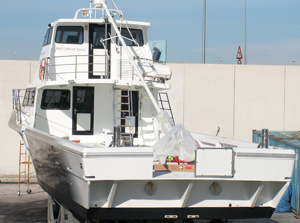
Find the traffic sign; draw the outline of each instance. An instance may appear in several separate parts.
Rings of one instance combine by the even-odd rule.
[[[238,49],[236,59],[238,59],[237,64],[242,64],[241,58],[242,60],[243,58],[241,48],[239,45]]]

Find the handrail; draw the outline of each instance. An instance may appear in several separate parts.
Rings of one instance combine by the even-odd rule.
[[[17,121],[20,125],[22,122],[22,109],[21,98],[25,97],[23,96],[25,95],[21,96],[21,92],[24,91],[25,93],[25,89],[13,89],[12,92],[12,100],[13,112],[14,110],[17,114]]]
[[[80,9],[79,9],[75,12],[74,19],[78,19],[78,16],[79,12],[82,12],[80,11],[84,12],[88,11],[90,15],[89,17],[91,20],[91,17],[92,13],[90,12],[94,12],[95,14],[95,19],[96,17],[96,13],[97,11],[101,11],[103,12],[106,10],[103,8],[82,8]],[[109,9],[107,10],[111,13],[116,14],[118,13],[121,19],[122,17],[123,19],[123,12],[117,9]]]
[[[110,70],[106,68],[109,66],[111,60],[111,56],[103,55],[66,55],[64,56],[56,56],[47,58],[47,64],[48,64],[46,76],[45,76],[44,80],[48,80],[51,79],[51,75],[53,75],[74,74],[74,79],[77,79],[78,74],[86,73],[89,74],[105,74],[101,77],[104,79],[108,79],[110,76]],[[97,70],[90,70],[90,65],[97,66],[101,66],[101,69]],[[94,62],[95,58],[103,58],[106,60],[102,62]],[[58,71],[55,69],[60,67],[68,67],[64,70]],[[89,62],[91,57],[93,58],[93,62]],[[80,61],[80,59],[84,60],[85,57],[86,62],[84,61]],[[80,70],[81,67],[84,70]]]

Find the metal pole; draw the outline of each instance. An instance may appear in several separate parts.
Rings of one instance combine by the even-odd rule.
[[[266,66],[268,64],[267,57],[268,49],[264,49],[264,50],[266,53],[266,61],[265,59]]]
[[[262,140],[261,144],[262,142],[261,148],[268,148],[268,143],[269,137],[268,139],[269,135],[269,130],[267,129],[262,129]]]
[[[247,60],[246,57],[247,59],[246,44],[246,39],[247,41],[246,36],[246,0],[244,0],[244,39],[245,37],[244,44],[244,64],[247,64]]]
[[[205,64],[205,45],[206,29],[206,0],[203,0],[203,35],[202,50],[202,63]]]
[[[92,0],[90,0],[90,10],[92,7]],[[91,18],[91,9],[89,12],[90,20]]]

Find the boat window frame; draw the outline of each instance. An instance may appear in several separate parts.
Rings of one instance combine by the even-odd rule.
[[[44,38],[43,46],[46,46],[50,44],[51,42],[53,30],[53,27],[49,27],[51,28],[48,28],[46,34]]]
[[[84,27],[82,26],[72,26],[68,25],[68,26],[61,25],[56,28],[55,39],[55,43],[60,44],[71,44],[80,45],[84,43]],[[61,28],[80,28],[81,35],[79,36],[77,44],[76,42],[68,42],[67,39],[64,41],[63,42],[64,33],[62,33],[62,36],[60,41],[58,41],[58,34]],[[67,31],[71,31],[69,30],[64,30]],[[75,30],[74,32],[76,32]],[[73,37],[75,37],[74,35]]]
[[[41,105],[40,106],[42,110],[70,110],[71,106],[71,91],[67,89],[44,89],[42,93]],[[55,102],[51,103],[50,102],[46,103],[46,97],[48,92],[52,92],[50,91],[54,92],[68,92],[66,93],[68,94],[63,96],[67,96],[67,99],[64,104],[61,104],[62,97],[63,94],[61,93],[60,96],[59,102]],[[60,103],[61,105],[59,106]]]
[[[132,47],[136,47],[140,46],[140,47],[145,45],[144,38],[144,33],[142,29],[129,28],[129,30],[134,37],[134,33],[131,31],[136,31],[140,32],[141,36],[141,41],[142,42],[138,41],[138,45],[135,45],[135,43],[133,41],[125,39],[124,40],[127,46]],[[131,39],[131,37],[127,29],[128,28],[121,28],[121,31],[120,32],[122,36],[123,38],[123,36],[127,38]],[[119,40],[117,36],[116,40],[116,44],[120,46],[122,46],[122,44]],[[124,33],[124,31],[128,33],[129,36],[125,36]],[[128,45],[127,43],[129,42],[133,45]]]
[[[27,88],[25,92],[22,104],[23,107],[33,107],[34,105],[36,92],[36,88]]]

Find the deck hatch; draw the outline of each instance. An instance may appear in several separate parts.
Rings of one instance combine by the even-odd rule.
[[[234,169],[234,153],[232,148],[200,148],[202,149],[197,149],[196,154],[196,164],[195,173],[196,177],[233,177]]]

